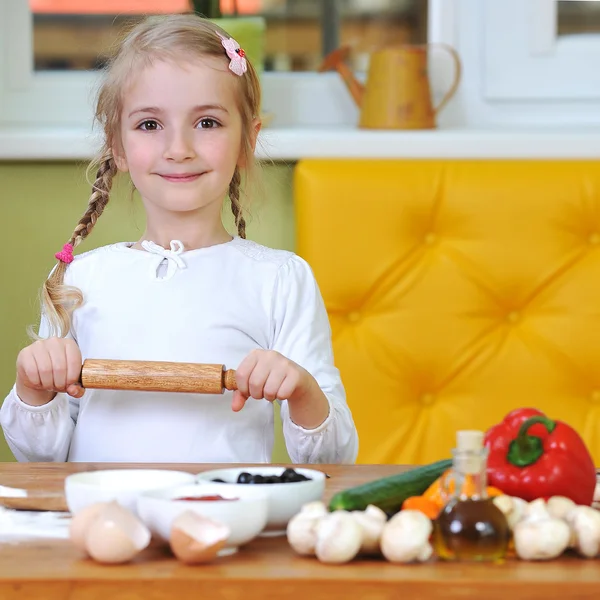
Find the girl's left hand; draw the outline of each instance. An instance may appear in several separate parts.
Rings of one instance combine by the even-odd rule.
[[[316,384],[314,378],[304,369],[297,364],[275,351],[259,350],[254,350],[242,361],[236,370],[237,391],[233,394],[232,409],[237,412],[242,409],[249,397],[256,399],[265,399],[269,401],[280,400],[291,400],[301,397],[308,392],[312,385]]]

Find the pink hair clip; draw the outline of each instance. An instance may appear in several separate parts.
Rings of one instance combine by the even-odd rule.
[[[226,38],[218,34],[221,39],[221,43],[225,49],[230,61],[229,67],[232,72],[241,77],[247,70],[247,62],[245,57],[246,55],[245,51],[240,47],[239,43],[232,38]]]
[[[67,264],[71,263],[74,259],[73,252],[73,246],[69,243],[65,243],[63,247],[62,251],[55,254],[55,256],[58,260],[63,262]]]

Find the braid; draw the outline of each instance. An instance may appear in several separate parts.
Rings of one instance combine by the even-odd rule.
[[[83,297],[81,291],[76,288],[65,286],[64,279],[68,265],[64,261],[60,261],[45,282],[42,291],[42,304],[54,335],[66,336],[71,329],[71,313],[83,303]],[[87,209],[75,228],[69,242],[74,247],[78,246],[90,233],[107,205],[114,177],[118,171],[111,151],[107,151],[101,158],[92,190]]]
[[[235,219],[235,223],[238,231],[238,235],[245,240],[246,234],[246,223],[242,213],[242,209],[240,201],[240,194],[241,176],[239,168],[237,166],[236,168],[229,186],[229,196],[231,204],[231,209]]]
[[[92,187],[93,190],[89,200],[87,209],[75,228],[71,237],[70,242],[74,247],[78,246],[89,234],[95,225],[98,218],[103,212],[109,200],[114,177],[117,172],[117,168],[111,151],[103,156],[96,174],[96,178]]]

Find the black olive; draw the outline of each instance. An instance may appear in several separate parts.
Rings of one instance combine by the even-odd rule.
[[[287,468],[281,473],[280,478],[282,482],[292,481],[293,479],[292,480],[293,476],[297,473],[293,470],[295,469]]]
[[[213,482],[226,483],[225,481],[219,478],[216,478],[211,480]]]
[[[243,484],[252,482],[251,481],[252,477],[251,473],[243,472],[239,474],[237,481],[237,483]]]
[[[253,475],[248,483],[255,484],[263,484],[264,482],[264,478],[262,475],[258,474],[254,475]]]

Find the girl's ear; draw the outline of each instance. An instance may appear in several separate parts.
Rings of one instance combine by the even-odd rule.
[[[254,151],[256,146],[258,135],[261,129],[262,125],[262,121],[258,118],[257,118],[253,120],[252,126],[253,136],[251,142],[253,152]]]
[[[126,172],[128,171],[128,166],[125,154],[120,143],[120,142],[115,144],[115,145],[112,149],[113,157],[116,165],[119,171]]]
[[[255,151],[258,135],[262,127],[262,123],[260,119],[256,117],[253,121],[250,128],[251,132],[250,145],[253,153]],[[242,146],[241,150],[237,165],[238,167],[242,168],[246,167],[246,157],[244,152],[244,148]]]

